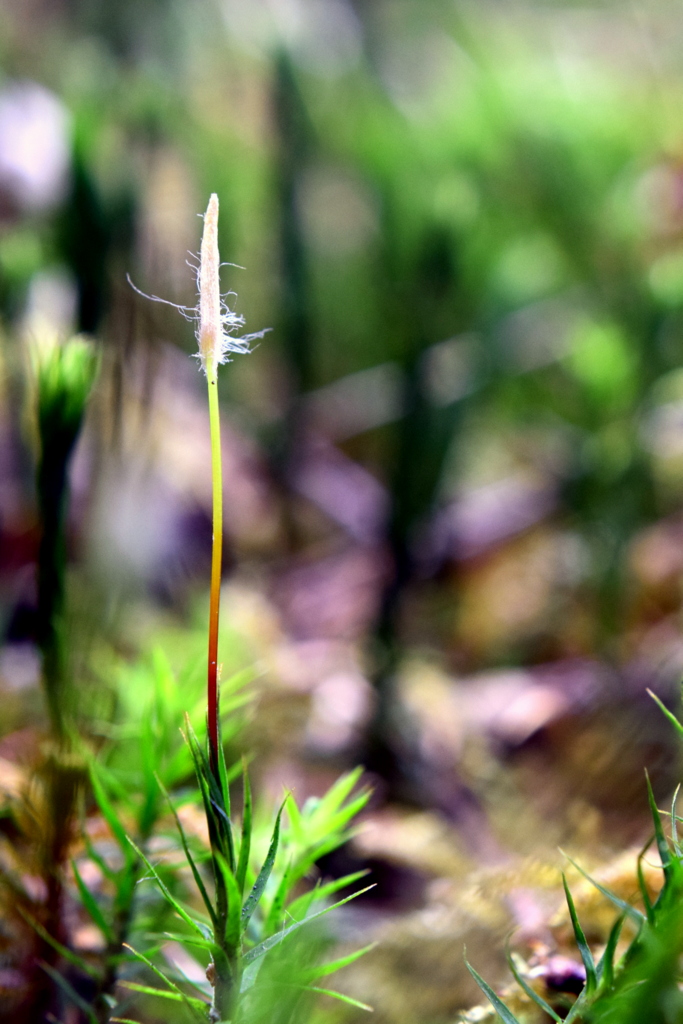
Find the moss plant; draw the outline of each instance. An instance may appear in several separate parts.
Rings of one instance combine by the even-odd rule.
[[[368,1009],[352,999],[313,983],[364,953],[364,949],[333,963],[320,963],[321,942],[314,923],[331,910],[360,894],[355,892],[330,906],[328,897],[362,877],[363,871],[300,894],[299,885],[318,859],[348,839],[350,823],[367,801],[368,792],[353,793],[361,775],[360,769],[341,778],[321,800],[312,801],[300,810],[290,795],[283,801],[267,834],[256,826],[249,781],[245,768],[228,768],[222,740],[218,660],[218,636],[222,538],[222,484],[217,369],[235,351],[246,351],[254,335],[238,338],[233,333],[244,322],[227,307],[220,294],[217,236],[218,198],[212,195],[205,215],[198,280],[198,355],[207,378],[213,478],[213,540],[208,638],[207,742],[204,748],[186,714],[185,737],[194,767],[208,827],[210,878],[204,877],[204,856],[191,848],[172,799],[158,773],[154,779],[169,803],[177,825],[182,847],[205,912],[202,916],[181,904],[161,867],[153,865],[144,849],[127,835],[97,767],[93,766],[93,787],[99,808],[120,848],[124,863],[116,875],[91,845],[88,853],[115,885],[120,881],[122,899],[115,899],[113,910],[124,908],[124,926],[129,927],[136,864],[143,864],[177,918],[179,933],[168,936],[209,959],[206,975],[212,990],[211,1000],[187,992],[187,986],[162,970],[148,956],[123,943],[121,929],[114,929],[76,869],[75,876],[84,909],[105,936],[115,960],[118,948],[127,947],[131,955],[165,984],[163,989],[126,978],[120,985],[129,992],[182,1003],[193,1019],[217,1022],[255,1022],[277,1019],[286,1024],[301,1019],[302,999],[323,993]],[[243,781],[241,827],[235,828],[231,808],[230,782],[241,772]],[[143,812],[139,831],[143,840],[150,834],[150,819]],[[155,799],[149,792],[142,802],[142,810]],[[129,1004],[122,1002],[116,1012],[125,1013]],[[130,1021],[128,1017],[116,1016],[112,1021]],[[115,972],[106,975],[110,986]],[[100,1000],[110,994],[100,989]]]
[[[40,451],[37,470],[37,495],[41,526],[41,538],[38,561],[38,640],[43,656],[43,683],[53,736],[63,743],[66,735],[67,681],[65,671],[64,611],[65,579],[65,519],[68,502],[68,467],[82,425],[87,403],[98,370],[98,360],[92,343],[83,337],[76,337],[61,345],[35,346],[33,360],[37,397],[37,420]]]
[[[54,997],[49,980],[57,959],[56,943],[63,941],[64,866],[73,834],[77,795],[86,777],[85,767],[72,742],[70,715],[70,694],[64,621],[66,555],[65,526],[68,503],[68,470],[98,368],[98,361],[92,342],[78,336],[60,344],[53,342],[34,345],[32,356],[39,455],[35,476],[41,533],[37,572],[37,639],[42,655],[42,682],[49,722],[49,737],[37,768],[33,798],[38,812],[36,816],[38,869],[45,886],[44,900],[20,899],[18,909],[35,925],[36,942],[31,1012],[36,1021],[48,1012]]]
[[[647,775],[647,794],[653,821],[653,835],[641,853],[638,863],[638,878],[643,911],[623,900],[605,886],[593,881],[579,865],[574,865],[616,908],[618,913],[601,956],[595,960],[579,920],[571,893],[563,876],[563,884],[576,943],[585,971],[586,978],[583,990],[572,1004],[562,997],[563,1002],[552,1006],[520,976],[512,957],[508,958],[513,975],[532,1001],[552,1020],[569,1024],[681,1024],[683,1020],[683,999],[681,961],[683,954],[683,847],[679,841],[678,826],[682,819],[677,815],[676,804],[680,786],[675,792],[671,809],[666,815],[669,821],[669,836],[664,831],[661,812],[657,806]],[[655,902],[650,899],[640,863],[654,841],[662,868],[663,884]],[[522,1024],[494,991],[466,960],[468,969],[505,1024]],[[635,929],[635,934],[622,956],[617,960],[616,953],[623,926],[627,919]],[[652,695],[682,738],[683,725]]]

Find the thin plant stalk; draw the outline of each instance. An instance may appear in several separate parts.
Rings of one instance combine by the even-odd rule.
[[[219,678],[217,658],[221,576],[222,572],[222,543],[223,521],[222,494],[222,470],[220,425],[216,365],[207,361],[207,372],[211,449],[212,481],[213,494],[212,503],[212,549],[210,595],[208,649],[208,684],[207,688],[209,756],[211,771],[218,777],[219,711]]]
[[[211,445],[212,487],[212,550],[209,621],[207,699],[209,762],[214,776],[218,778],[219,712],[218,663],[217,658],[222,556],[223,513],[222,506],[222,469],[219,410],[217,386],[217,369],[221,356],[223,330],[219,276],[220,265],[217,240],[218,202],[217,196],[212,194],[205,215],[200,257],[199,286],[199,348],[207,378]]]

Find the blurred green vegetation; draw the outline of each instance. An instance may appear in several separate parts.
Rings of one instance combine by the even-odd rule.
[[[229,424],[228,570],[256,581],[295,640],[316,640],[333,617],[324,604],[361,606],[360,625],[337,634],[358,643],[376,700],[345,755],[364,762],[392,795],[453,814],[478,802],[449,766],[436,772],[401,697],[406,654],[425,650],[454,672],[591,659],[615,672],[607,698],[615,702],[648,656],[659,666],[658,637],[679,627],[683,482],[683,171],[681,13],[675,3],[469,2],[462,0],[198,0],[69,0],[0,0],[0,317],[2,377],[0,528],[9,555],[0,559],[0,621],[6,641],[45,644],[44,613],[24,573],[40,560],[36,496],[24,374],[27,340],[42,333],[92,335],[100,352],[101,376],[74,470],[74,511],[59,545],[59,615],[64,601],[63,558],[68,554],[67,610],[74,660],[70,688],[81,694],[73,717],[100,752],[117,801],[143,784],[148,800],[126,807],[143,842],[161,811],[139,736],[158,740],[169,787],[183,783],[189,761],[168,738],[182,709],[201,725],[201,631],[158,627],[169,607],[186,616],[204,582],[208,531],[192,390],[168,352],[194,353],[192,327],[167,306],[146,302],[126,284],[127,273],[143,292],[192,309],[200,212],[212,191],[220,196],[224,288],[251,330],[271,329],[252,354],[222,371],[221,390]],[[260,611],[249,644],[232,632],[225,643],[226,679],[252,660],[272,670],[279,629]],[[319,583],[349,551],[365,561],[372,598],[320,596]],[[129,914],[137,875],[125,859],[118,873]],[[23,706],[7,728],[33,726],[37,709]],[[123,466],[140,476],[135,500],[125,497]],[[193,667],[177,684],[162,658]],[[128,559],[140,569],[142,595],[127,583]],[[244,499],[244,465],[252,469],[252,497]],[[280,721],[256,740],[267,749]]]

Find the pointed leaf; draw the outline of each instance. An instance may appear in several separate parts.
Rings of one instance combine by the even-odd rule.
[[[188,1008],[193,1015],[202,1021],[206,1020],[205,1012],[198,1014],[198,1009],[205,1011],[207,1007],[206,1003],[193,997],[189,997],[169,978],[143,954],[136,950],[127,943],[123,943],[124,948],[130,950],[134,957],[146,965]],[[152,989],[153,994],[163,995],[170,999],[170,994],[160,990]],[[128,982],[119,982],[129,988],[133,988],[136,983]]]
[[[338,810],[351,792],[361,777],[364,770],[361,766],[342,776],[335,782],[323,797],[319,800],[311,817],[319,818],[324,821],[331,816],[334,811]]]
[[[664,714],[674,727],[681,737],[683,737],[683,726],[673,713],[665,706],[658,696],[648,689],[648,693],[658,705]]]
[[[81,822],[81,833],[88,856],[99,868],[104,876],[110,881],[114,882],[116,878],[116,871],[112,870],[103,858],[94,847],[90,838],[87,833],[84,822]]]
[[[673,795],[671,809],[671,826],[672,840],[679,856],[681,856],[681,852],[678,840],[678,827],[676,811],[676,806],[681,787],[680,782],[677,786]]]
[[[75,861],[71,860],[71,865],[79,892],[84,906],[93,921],[102,933],[108,943],[113,943],[113,933],[111,927],[105,919],[94,897],[83,881]]]
[[[586,972],[586,989],[588,993],[592,992],[596,987],[597,983],[597,979],[594,960],[578,918],[572,896],[567,883],[566,878],[563,873],[562,879],[573,928],[576,941]]]
[[[648,773],[645,771],[649,805],[653,818],[656,843],[662,866],[665,882],[670,880],[672,876],[672,868],[671,851],[664,832],[659,811],[655,801]]]
[[[357,960],[373,949],[377,947],[378,942],[373,942],[354,952],[330,962],[319,965],[306,972],[306,977],[311,980],[332,974]]]
[[[131,858],[130,849],[127,842],[127,834],[110,800],[101,783],[95,763],[91,761],[90,768],[90,777],[94,795],[99,808],[108,824],[126,859]]]
[[[167,791],[158,775],[155,774],[157,782],[168,803],[175,820],[187,861],[191,869],[194,878],[212,922],[215,928],[217,920],[214,908],[198,869],[190,852],[188,843],[178,814]]]
[[[302,818],[301,813],[292,794],[290,792],[285,799],[285,804],[289,821],[290,829],[296,842],[301,842],[304,834]]]
[[[224,881],[227,895],[227,918],[224,923],[225,933],[225,941],[228,947],[235,951],[239,950],[242,927],[240,914],[241,898],[235,877],[225,859],[217,852],[215,856]]]
[[[612,987],[614,980],[614,958],[617,945],[625,918],[625,914],[621,914],[617,919],[611,929],[605,949],[598,966],[597,971],[600,982],[600,986],[601,990],[608,990]]]
[[[73,964],[90,976],[97,977],[98,973],[96,969],[83,958],[51,936],[41,923],[36,920],[20,906],[16,906],[16,910],[44,941],[59,953],[64,959]]]
[[[501,1019],[506,1024],[521,1024],[518,1020],[507,1007],[492,989],[469,963],[465,956],[464,961],[468,970],[478,985],[491,1003]]]
[[[278,812],[269,848],[265,860],[254,885],[242,909],[242,929],[246,928],[262,895],[270,876],[278,849],[281,819],[284,806],[284,801]]]
[[[642,862],[647,851],[652,841],[651,837],[640,852],[637,861],[637,873],[639,889],[642,897],[645,908],[647,920],[650,925],[654,925],[655,921],[655,915],[653,906],[647,888],[642,867]]]
[[[208,1003],[197,998],[188,996],[183,993],[154,987],[126,980],[118,982],[123,988],[144,994],[156,996],[165,999],[177,1002],[187,1002],[199,1009],[204,1010],[208,1007]]]
[[[566,858],[583,876],[592,885],[618,908],[639,924],[644,920],[644,916],[638,909],[619,897],[610,889],[598,882],[583,869],[576,861],[563,851],[561,851]]]
[[[128,841],[143,861],[147,868],[152,874],[166,900],[173,908],[180,917],[198,934],[203,938],[207,937],[200,923],[190,916],[180,904],[172,895],[154,867],[148,859],[129,837]]]
[[[559,1024],[561,1024],[562,1019],[538,993],[531,987],[518,970],[511,955],[508,951],[507,958],[510,969],[517,983],[530,998],[549,1016]]]
[[[322,988],[315,986],[302,986],[307,991],[329,996],[350,1005],[368,1012],[373,1012],[373,1008],[351,997],[333,990]]]
[[[80,995],[73,987],[64,976],[47,963],[40,961],[39,963],[41,968],[63,991],[72,1002],[76,1005],[92,1024],[98,1024],[98,1019],[92,1008]]]
[[[243,958],[243,964],[247,965],[257,960],[300,928],[321,917],[375,887],[373,884],[348,896],[341,900],[289,926],[276,934],[268,938],[247,952]]]
[[[354,883],[361,878],[366,877],[371,873],[369,869],[363,869],[358,871],[315,887],[293,901],[288,907],[288,914],[296,918],[303,917],[307,914],[311,905]]]
[[[225,759],[225,755],[222,738],[221,721],[219,717],[218,726],[219,739],[218,748],[219,780],[224,809],[228,818],[230,818],[231,814],[229,783],[228,778]]]
[[[280,927],[283,915],[286,898],[290,888],[290,871],[289,866],[284,872],[274,896],[265,922],[264,928],[265,934],[272,934]]]
[[[243,895],[247,871],[249,864],[252,830],[252,802],[251,789],[246,764],[243,769],[243,815],[239,855],[236,873],[236,879],[241,899]]]

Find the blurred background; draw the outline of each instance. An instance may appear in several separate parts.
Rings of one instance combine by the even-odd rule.
[[[202,631],[208,603],[211,491],[207,413],[192,326],[170,307],[146,301],[131,288],[192,308],[202,212],[212,191],[219,194],[222,284],[249,331],[270,330],[251,352],[222,370],[226,547],[223,614],[234,666],[255,665],[259,697],[250,727],[260,789],[275,798],[284,783],[302,797],[320,791],[340,770],[362,762],[376,791],[364,831],[328,870],[368,863],[378,884],[347,923],[385,940],[349,984],[387,1020],[447,1019],[478,999],[462,968],[463,941],[480,968],[501,974],[503,934],[513,925],[544,943],[557,896],[558,843],[618,875],[621,853],[648,836],[643,767],[663,799],[675,783],[680,763],[671,730],[647,694],[648,687],[674,708],[682,666],[683,517],[683,15],[674,0],[477,0],[3,0],[0,4],[0,732],[1,788],[11,788],[11,765],[25,761],[45,717],[39,694],[35,567],[39,541],[26,350],[32,339],[86,333],[96,338],[103,367],[71,471],[69,605],[83,709],[98,707],[111,665],[187,629]]]

